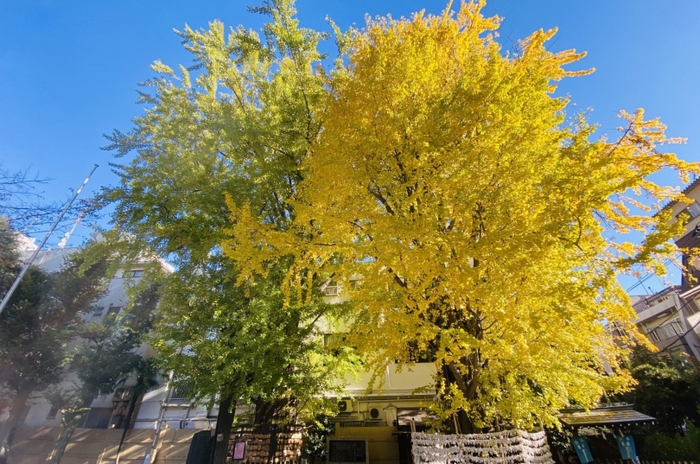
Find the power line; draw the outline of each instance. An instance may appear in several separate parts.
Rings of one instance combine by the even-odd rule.
[[[647,280],[656,274],[648,274],[642,278],[638,278],[639,282],[638,282],[634,284],[630,287],[626,289],[626,292],[629,292],[640,285],[641,285]]]

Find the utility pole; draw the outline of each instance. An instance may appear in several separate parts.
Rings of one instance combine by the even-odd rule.
[[[22,278],[28,269],[32,264],[50,236],[74,201],[88,182],[91,176],[98,167],[96,163],[87,177],[61,212],[39,245],[30,258],[28,262],[24,265],[19,274],[16,278],[0,304],[0,315],[8,303],[12,295],[18,286]]]

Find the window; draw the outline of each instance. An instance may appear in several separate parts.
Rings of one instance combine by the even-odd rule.
[[[96,307],[92,314],[94,317],[102,316],[103,313],[105,308],[103,307]]]
[[[337,296],[339,292],[339,288],[337,282],[333,281],[331,281],[324,287],[323,292],[326,296]]]
[[[55,420],[58,413],[58,408],[54,406],[52,406],[46,418],[46,420],[50,420],[51,421]]]
[[[699,204],[695,201],[689,205],[675,217],[678,217],[684,213],[688,215],[691,220],[699,216],[700,216],[700,204]]]
[[[612,327],[612,332],[614,336],[621,337],[625,337],[627,336],[627,332],[623,329],[621,324],[618,322],[613,322]]]
[[[131,271],[131,277],[134,278],[138,278],[142,277],[143,273],[143,270],[135,270]]]
[[[114,315],[118,315],[122,308],[119,306],[110,306],[108,309],[107,314],[109,315],[113,314]]]
[[[689,215],[693,218],[700,216],[700,205],[696,202],[694,202],[686,208],[687,211]]]
[[[350,350],[354,350],[356,347],[349,346],[346,339],[348,335],[345,333],[331,333],[327,334],[324,334],[324,347],[329,350],[332,355],[337,357],[341,355],[342,353],[346,353]]]
[[[686,307],[687,314],[690,315],[698,313],[700,310],[700,297],[694,299],[692,304],[688,304]]]
[[[112,413],[112,408],[91,408],[86,418],[85,422],[83,426],[85,428],[104,429],[108,428],[110,420]]]
[[[123,401],[128,401],[131,399],[133,391],[133,387],[120,387],[115,390],[112,401],[114,402]]]
[[[653,341],[657,341],[657,342],[669,339],[670,338],[681,336],[684,334],[682,324],[679,318],[657,327],[648,333],[649,338]]]

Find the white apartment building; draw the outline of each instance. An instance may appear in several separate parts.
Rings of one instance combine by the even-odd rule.
[[[674,354],[685,353],[700,361],[700,260],[693,256],[700,248],[700,177],[689,184],[682,193],[690,199],[690,203],[672,202],[663,208],[670,209],[675,222],[684,216],[688,221],[682,233],[673,239],[681,250],[684,269],[680,286],[669,287],[653,295],[632,296],[634,308],[637,314],[637,324],[640,329],[659,349]]]
[[[91,410],[83,424],[84,428],[121,428],[131,397],[131,388],[135,383],[135,379],[130,379],[113,394],[99,396],[91,403]],[[137,281],[141,276],[145,267],[149,262],[144,261],[133,264],[128,274],[120,270],[109,282],[104,296],[95,303],[95,310],[84,316],[87,322],[100,322],[106,314],[118,314],[128,305],[127,286]],[[170,392],[170,396],[165,403],[169,409],[168,414],[163,417],[164,422],[174,428],[198,428],[208,428],[207,411],[193,407],[176,391]],[[134,428],[153,428],[160,415],[161,404],[168,393],[164,385],[147,393],[132,424]],[[61,423],[60,413],[38,392],[31,399],[31,406],[24,425],[32,427],[58,427]],[[63,265],[67,257],[79,248],[57,248],[40,251],[33,264],[48,272],[58,271]],[[20,259],[27,260],[36,249],[35,240],[27,237],[19,236]],[[138,348],[138,353],[147,358],[156,355],[151,347],[145,344]],[[164,261],[158,261],[166,272],[172,272],[174,268]],[[65,381],[66,387],[70,387],[70,381]],[[190,421],[196,417],[197,422]]]

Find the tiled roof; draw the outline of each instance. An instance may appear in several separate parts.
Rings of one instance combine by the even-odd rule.
[[[699,185],[700,185],[700,177],[698,177],[689,184],[682,190],[681,194],[685,195]],[[676,204],[676,201],[671,201],[667,203],[658,211],[662,211],[666,209],[671,207]]]

